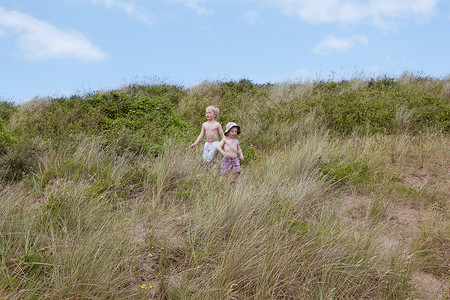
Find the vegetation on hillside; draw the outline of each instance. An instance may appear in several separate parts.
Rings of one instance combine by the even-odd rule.
[[[225,82],[204,82],[190,89],[166,84],[130,85],[116,90],[96,92],[55,99],[34,99],[21,105],[0,101],[0,298],[13,299],[403,299],[411,298],[434,299],[449,297],[450,261],[449,182],[450,84],[448,80],[404,76],[397,79],[386,78],[330,82],[255,84],[248,80]],[[236,186],[231,187],[227,179],[219,178],[217,170],[201,163],[200,146],[192,152],[187,149],[199,134],[206,106],[213,104],[221,109],[218,121],[223,125],[232,120],[242,127],[240,140],[246,160]]]

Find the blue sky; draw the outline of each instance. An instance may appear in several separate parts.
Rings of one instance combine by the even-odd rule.
[[[416,75],[443,78],[450,75],[450,0],[165,0],[0,0],[0,100],[21,103],[35,97],[47,98],[76,95],[117,88],[133,83],[166,83],[189,87],[204,81],[222,81],[248,79],[256,83],[300,82],[314,80],[338,80],[360,77],[364,78],[381,76],[398,77],[405,71]]]

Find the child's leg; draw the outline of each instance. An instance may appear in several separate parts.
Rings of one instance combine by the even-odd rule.
[[[233,164],[233,180],[236,180],[238,177],[240,173],[241,172],[239,159],[236,157],[235,159],[234,157]]]
[[[233,158],[233,168],[232,172],[233,174],[232,183],[231,183],[233,187],[235,185],[235,181],[236,181],[239,175],[241,170],[240,169],[240,163],[238,158],[236,157],[237,158]]]
[[[237,180],[237,178],[238,178],[240,173],[238,172],[237,172],[233,174],[233,181]]]

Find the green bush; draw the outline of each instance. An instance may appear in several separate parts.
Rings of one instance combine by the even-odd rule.
[[[368,180],[368,172],[369,170],[368,163],[359,158],[360,159],[354,159],[354,157],[348,156],[339,156],[327,163],[324,163],[321,168],[323,173],[334,181],[342,183],[348,183],[355,184],[364,182]]]
[[[10,146],[6,148],[6,150],[4,154],[0,156],[0,181],[20,181],[23,177],[33,173],[38,169],[40,161],[39,156],[40,151],[37,146],[33,145],[30,141],[21,141]]]
[[[7,147],[13,143],[14,139],[5,129],[0,118],[0,155],[2,155],[6,153],[7,149]]]
[[[184,92],[179,88],[171,86],[157,86],[145,87],[133,86],[124,92],[120,90],[103,93],[88,94],[82,97],[78,96],[48,100],[37,108],[27,110],[22,112],[22,117],[18,119],[18,125],[15,129],[18,134],[30,137],[41,136],[47,139],[66,141],[70,135],[82,133],[90,135],[104,135],[108,145],[112,145],[117,148],[117,152],[120,156],[126,149],[136,153],[148,152],[158,154],[165,137],[181,138],[186,135],[184,122],[175,112],[175,106],[180,100]]]
[[[7,121],[16,110],[16,108],[12,103],[8,102],[0,101],[0,120]]]
[[[450,129],[450,103],[444,92],[444,82],[439,80],[423,79],[407,83],[403,83],[389,79],[380,79],[369,81],[357,89],[353,88],[350,81],[332,82],[321,82],[314,84],[313,93],[303,96],[294,96],[284,100],[275,106],[263,103],[258,111],[259,113],[258,120],[262,120],[267,127],[276,126],[277,123],[288,121],[293,122],[304,117],[312,111],[316,111],[316,118],[329,129],[344,134],[349,134],[356,130],[369,133],[395,133],[395,121],[397,109],[401,107],[414,112],[410,120],[412,132],[417,132],[426,128],[436,128],[448,133]]]
[[[250,163],[256,160],[257,160],[257,156],[255,147],[252,145],[241,145],[241,149],[243,153],[245,161],[242,163],[246,164]]]
[[[99,94],[94,96],[88,100],[90,105],[98,110],[102,117],[100,119],[100,128],[108,133],[106,135],[110,141],[117,145],[119,153],[126,149],[131,149],[133,153],[149,151],[154,154],[160,153],[162,144],[166,136],[174,138],[182,138],[185,134],[185,124],[181,118],[174,113],[174,102],[178,102],[180,94],[174,94],[173,90],[169,90],[168,95],[140,96],[131,96],[125,93],[115,93]],[[155,94],[165,92],[156,90],[156,88],[149,88],[148,92]]]

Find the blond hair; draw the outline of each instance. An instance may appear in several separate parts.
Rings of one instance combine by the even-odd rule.
[[[210,111],[214,112],[216,117],[217,118],[219,114],[219,109],[215,106],[211,105],[207,107],[206,110],[207,112]]]

